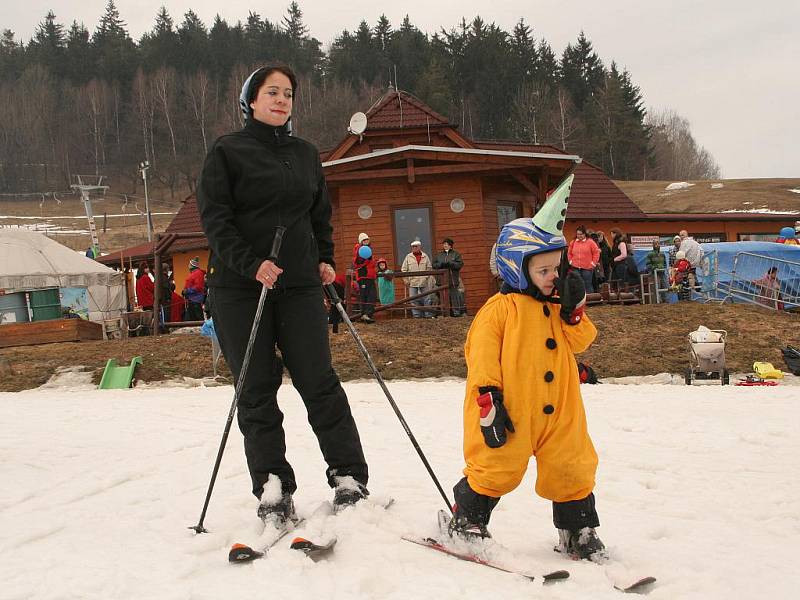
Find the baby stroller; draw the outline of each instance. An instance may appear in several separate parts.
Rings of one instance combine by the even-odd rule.
[[[725,366],[725,345],[727,334],[726,330],[710,330],[702,326],[688,334],[690,361],[690,365],[685,372],[685,379],[686,385],[691,385],[693,380],[714,380],[719,379],[722,385],[729,385],[729,373]]]

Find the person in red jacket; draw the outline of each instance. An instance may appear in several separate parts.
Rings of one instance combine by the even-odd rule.
[[[186,321],[204,321],[203,305],[205,298],[206,291],[205,280],[205,271],[200,268],[200,264],[199,257],[195,257],[190,260],[189,267],[190,273],[185,281],[182,293],[186,300]]]
[[[154,283],[150,276],[150,270],[149,265],[145,262],[141,262],[137,268],[136,281],[136,295],[139,306],[144,310],[152,310],[154,303]]]
[[[370,239],[366,233],[359,233],[358,242],[354,248],[353,268],[359,291],[361,320],[368,323],[374,323],[373,315],[377,299],[377,289],[376,285],[377,275],[376,266],[370,243]]]
[[[584,282],[587,294],[595,291],[593,281],[594,271],[600,260],[600,251],[599,247],[595,241],[586,235],[586,229],[584,225],[578,225],[576,232],[576,238],[568,245],[568,257],[569,263],[576,272],[580,275]]]

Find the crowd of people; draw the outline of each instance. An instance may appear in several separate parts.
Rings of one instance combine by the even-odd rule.
[[[570,270],[575,271],[583,280],[587,293],[597,292],[602,284],[615,282],[620,286],[639,286],[639,273],[633,258],[633,249],[627,236],[620,228],[612,228],[610,232],[612,236],[610,244],[604,232],[591,230],[580,224],[576,229],[576,236],[568,245],[566,251],[567,262]],[[494,272],[497,268],[492,266],[492,259],[490,259],[490,271]]]
[[[566,252],[569,269],[576,272],[582,279],[588,293],[596,292],[603,283],[616,283],[620,288],[631,289],[640,285],[640,272],[635,261],[633,247],[628,236],[620,228],[612,228],[610,245],[603,231],[590,231],[583,225],[578,225],[575,237],[569,244]],[[697,285],[697,270],[702,264],[704,252],[701,246],[685,229],[673,237],[673,244],[668,253],[669,261],[663,252],[658,238],[652,241],[652,249],[645,258],[645,271],[660,289],[670,289],[678,293],[680,299],[689,299],[691,292]],[[494,273],[496,269],[490,259],[490,269]]]
[[[353,308],[362,322],[373,323],[376,306],[390,306],[396,303],[395,279],[400,278],[403,282],[412,318],[436,318],[446,311],[453,317],[466,315],[464,287],[460,272],[464,265],[462,256],[455,248],[454,240],[448,237],[443,239],[441,251],[432,259],[423,249],[421,239],[415,238],[410,244],[410,250],[403,259],[398,273],[390,268],[386,258],[375,258],[370,237],[366,232],[361,232],[354,246],[351,267],[351,296],[355,296]],[[346,297],[345,291],[347,272],[338,275],[333,285],[340,297]],[[341,321],[335,308],[331,307],[329,319],[335,326]],[[447,287],[447,301],[445,307],[442,296],[433,291],[438,287]],[[432,271],[447,270],[447,274],[439,283]]]
[[[199,257],[194,257],[188,262],[189,274],[186,278],[180,294],[176,292],[177,287],[174,278],[174,272],[166,262],[161,265],[162,278],[159,296],[160,300],[159,304],[162,311],[161,322],[203,321],[208,311],[207,302],[206,271],[201,268]],[[154,277],[150,264],[146,261],[141,261],[137,267],[135,288],[136,298],[136,305],[144,311],[153,310],[155,302],[155,284]]]

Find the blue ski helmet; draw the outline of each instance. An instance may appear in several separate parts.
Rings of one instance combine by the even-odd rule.
[[[363,245],[359,247],[358,252],[359,257],[366,260],[372,257],[372,249],[367,245]]]
[[[790,227],[783,227],[779,233],[779,237],[786,239],[795,239],[795,232],[794,228]]]
[[[532,255],[565,248],[567,244],[563,234],[563,228],[571,186],[575,175],[569,175],[551,195],[536,215],[532,218],[522,218],[511,221],[503,227],[498,238],[496,250],[498,270],[503,280],[510,286],[519,290],[526,290],[529,285],[528,277],[524,270],[526,259]]]

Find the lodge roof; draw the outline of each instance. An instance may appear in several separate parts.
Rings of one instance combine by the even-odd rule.
[[[438,127],[450,125],[448,119],[408,92],[391,88],[367,111],[367,131],[373,130],[400,129],[412,127]]]
[[[186,233],[203,232],[203,228],[196,201],[196,197],[193,193],[185,199],[181,207],[174,218],[166,229],[165,234],[176,233]],[[208,248],[208,244],[205,236],[196,238],[180,238],[174,241],[169,248],[168,253]]]
[[[390,155],[413,151],[448,154],[461,154],[467,156],[473,155],[484,156],[493,156],[523,158],[553,159],[580,162],[581,158],[576,155],[570,155],[563,153],[547,152],[549,153],[496,149],[442,147],[438,146],[407,145],[401,147],[379,150],[369,153],[324,162],[322,167],[327,167]]]
[[[94,259],[102,264],[113,267],[118,266],[123,259],[124,263],[127,267],[132,263],[135,268],[142,260],[150,261],[154,254],[155,242],[145,242],[140,244],[110,253]]]
[[[649,217],[625,194],[614,183],[600,168],[583,160],[577,167],[571,192],[567,216],[573,220],[624,219],[645,219]],[[540,155],[568,155],[556,147],[548,145],[497,141],[475,141],[476,147],[484,150],[524,152]]]

